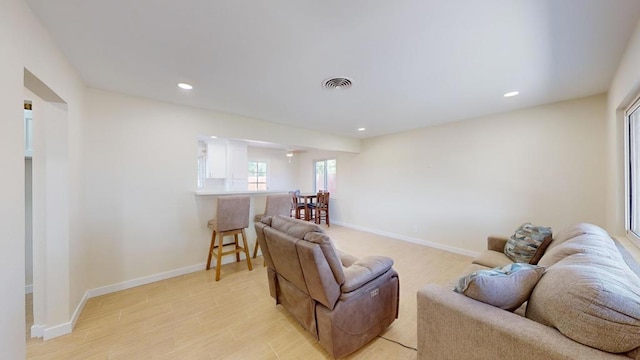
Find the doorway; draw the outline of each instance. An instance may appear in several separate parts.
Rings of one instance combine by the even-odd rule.
[[[29,99],[31,103],[30,139],[25,141],[25,150],[28,142],[31,147],[31,232],[32,305],[33,325],[28,330],[30,337],[51,338],[71,332],[69,297],[70,288],[69,257],[70,228],[69,211],[70,194],[69,177],[69,133],[67,103],[32,73],[24,69],[25,99]],[[27,201],[27,182],[25,182],[25,202]],[[27,251],[28,241],[25,235],[25,251]],[[25,259],[25,273],[29,269]],[[25,180],[28,166],[25,162]],[[25,203],[25,209],[30,205]]]
[[[25,262],[25,303],[26,325],[26,337],[30,338],[30,329],[34,322],[33,313],[33,220],[32,163],[32,100],[24,100],[24,129],[25,149],[24,153],[25,171]]]

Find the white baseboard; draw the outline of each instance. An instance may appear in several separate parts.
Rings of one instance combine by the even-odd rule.
[[[42,338],[44,335],[44,330],[46,326],[42,325],[35,325],[35,324],[31,326],[30,332],[31,338]]]
[[[71,333],[73,328],[71,321],[64,323],[44,328],[43,331],[43,340],[48,340]]]
[[[468,250],[455,247],[432,242],[399,234],[384,231],[356,225],[333,221],[331,222],[337,225],[362,231],[379,235],[413,243],[430,247],[450,252],[472,257],[476,257],[481,253],[477,252]]]
[[[87,299],[123,290],[155,282],[190,273],[202,270],[205,268],[205,263],[194,265],[161,273],[155,274],[134,279],[93,289],[87,291],[86,295]]]
[[[83,296],[73,313],[70,321],[71,325],[71,332],[75,326],[80,315],[85,306],[88,299],[89,299],[88,290]]]
[[[99,296],[151,283],[194,272],[205,269],[205,263],[194,265],[134,279],[93,289],[87,290],[75,310],[69,322],[67,322],[49,327],[45,326],[31,326],[31,337],[42,337],[47,340],[71,333],[88,299]]]
[[[201,263],[186,267],[142,277],[93,289],[87,290],[76,308],[70,320],[70,321],[52,326],[40,325],[35,325],[31,327],[31,337],[42,337],[47,340],[71,333],[88,299],[99,296],[175,277],[202,270],[205,268],[205,264]],[[333,221],[333,224],[379,235],[422,245],[463,255],[475,257],[480,254],[477,252],[471,251],[441,244],[430,242],[425,240],[356,225],[342,223]]]
[[[25,294],[29,294],[33,293],[33,285],[31,284],[27,285],[25,285]]]

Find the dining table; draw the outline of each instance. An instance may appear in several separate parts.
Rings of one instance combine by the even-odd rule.
[[[307,221],[313,220],[311,218],[310,209],[309,205],[313,204],[315,198],[316,199],[318,194],[314,193],[302,193],[297,195],[298,201],[299,203],[303,203],[304,205],[304,220]]]

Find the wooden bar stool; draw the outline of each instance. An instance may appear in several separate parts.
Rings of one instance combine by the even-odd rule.
[[[220,280],[220,270],[222,262],[222,256],[232,254],[236,254],[236,262],[240,262],[240,253],[244,251],[248,268],[251,272],[252,268],[247,242],[245,230],[249,225],[250,207],[250,196],[226,196],[217,198],[217,203],[216,218],[209,221],[207,226],[213,230],[206,269],[210,269],[211,260],[213,255],[216,254],[216,281]],[[231,236],[232,234],[234,238],[234,242],[223,244],[224,236]],[[234,246],[233,250],[224,251],[224,246]],[[238,234],[242,235],[243,244],[239,245]],[[218,243],[216,246],[216,235],[218,235]]]
[[[278,216],[276,215],[290,216],[291,210],[291,195],[287,194],[275,194],[271,195],[267,195],[266,198],[265,211],[263,214],[259,214],[255,215],[254,222],[256,223],[261,221],[263,217],[268,216]],[[256,258],[259,245],[257,241],[256,242],[253,253],[253,258]]]

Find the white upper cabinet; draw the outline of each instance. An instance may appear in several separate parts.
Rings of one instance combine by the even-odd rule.
[[[206,167],[206,178],[213,179],[225,179],[225,189],[235,191],[246,191],[248,186],[248,153],[247,144],[229,140],[213,140],[207,142]]]
[[[207,142],[207,160],[206,162],[207,166],[206,177],[216,179],[227,178],[227,146],[225,142],[217,141],[213,142]]]
[[[237,142],[229,142],[227,149],[227,176],[230,180],[230,190],[237,191],[246,191],[248,188],[248,150],[246,144]]]

